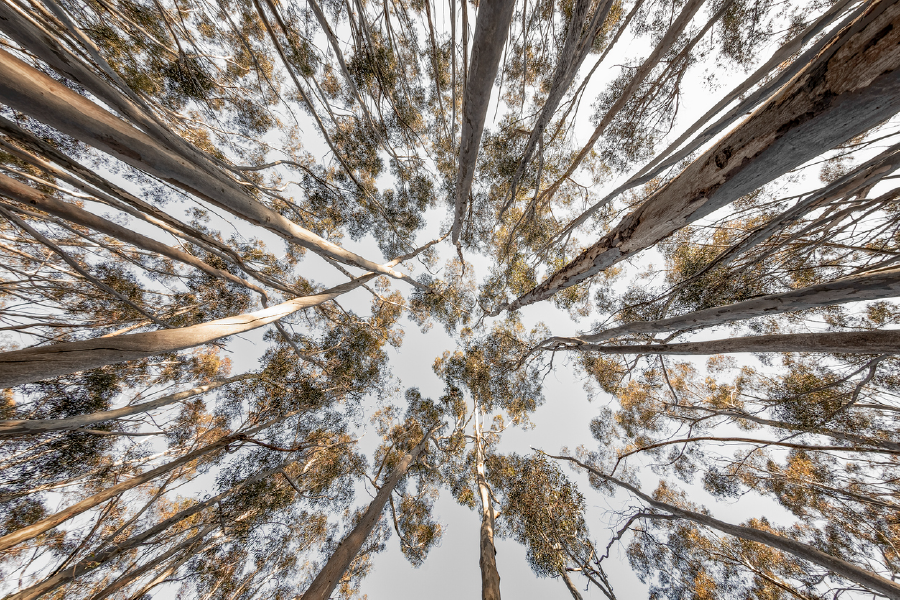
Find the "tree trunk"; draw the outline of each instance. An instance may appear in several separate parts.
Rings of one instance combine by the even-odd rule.
[[[696,329],[715,326],[750,318],[855,302],[883,299],[900,296],[900,267],[893,267],[779,294],[768,295],[725,306],[710,308],[660,320],[632,322],[594,334],[568,338],[558,337],[547,339],[541,346],[558,343],[575,346],[585,343],[595,343],[621,336],[640,334],[656,334],[662,332]],[[892,331],[880,332],[889,337]],[[851,337],[838,338],[833,339],[855,339]],[[825,334],[802,334],[811,336]],[[765,338],[778,336],[760,336]],[[897,352],[896,345],[892,351]],[[814,338],[799,338],[809,340]]]
[[[206,249],[222,258],[235,264],[258,280],[275,289],[292,294],[296,293],[289,286],[263,274],[246,264],[238,253],[226,244],[191,226],[186,224],[110,182],[92,170],[82,165],[14,123],[0,116],[0,130],[28,151],[26,152],[11,144],[2,144],[7,151],[65,181],[74,187],[96,197],[102,202]],[[66,170],[64,171],[54,166],[50,161]]]
[[[533,127],[511,182],[507,201],[501,211],[501,216],[515,201],[516,189],[525,172],[529,160],[559,104],[571,85],[590,49],[613,4],[612,0],[602,0],[588,24],[588,29],[582,37],[582,27],[591,2],[587,0],[576,0],[573,7],[573,13],[557,66],[554,71],[550,89],[539,116]]]
[[[492,89],[509,31],[515,0],[493,0],[480,4],[476,21],[470,66],[464,92],[462,121],[455,192],[455,205],[451,239],[454,244],[458,243],[467,200],[471,189],[476,163]]]
[[[29,419],[7,420],[0,421],[0,439],[8,437],[35,435],[50,432],[77,429],[154,410],[215,389],[234,382],[253,377],[255,374],[244,374],[159,398],[154,400],[117,409],[98,412],[60,419]]]
[[[710,516],[656,500],[626,482],[613,478],[574,458],[562,456],[551,456],[552,458],[568,460],[577,464],[600,478],[629,491],[651,506],[682,519],[689,520],[739,538],[763,544],[825,568],[839,576],[893,599],[900,599],[900,585],[849,562],[825,553],[807,544],[775,534],[745,526],[735,525],[721,521]]]
[[[148,237],[89,212],[74,205],[42,193],[27,185],[0,173],[0,194],[20,203],[30,206],[73,223],[86,227],[142,249],[167,257],[200,270],[214,277],[220,278],[255,291],[265,296],[265,292],[260,288],[226,271],[215,268],[194,256]]]
[[[410,467],[427,446],[432,432],[431,429],[416,446],[402,458],[398,465],[385,481],[360,520],[349,534],[342,540],[326,563],[319,572],[307,590],[302,596],[303,600],[327,600],[377,523],[389,498],[397,484],[406,474]]]
[[[542,196],[552,196],[565,180],[567,180],[591,151],[599,138],[618,113],[623,109],[645,79],[658,64],[675,43],[703,4],[705,0],[688,0],[681,10],[649,57],[639,66],[617,100],[603,116],[588,141],[563,174],[544,192]]]
[[[90,600],[101,600],[115,593],[130,584],[137,579],[165,562],[184,549],[188,549],[200,542],[209,533],[218,527],[217,525],[207,525],[197,534],[177,544],[157,557],[153,558],[145,564],[130,570],[125,573],[108,586],[98,593],[92,596]]]
[[[31,525],[16,530],[0,538],[0,551],[31,539],[54,528],[69,519],[87,511],[120,494],[148,482],[177,468],[231,444],[239,442],[246,437],[264,429],[280,419],[267,422],[240,433],[236,433],[221,437],[217,441],[192,451],[177,459],[105,489]]]
[[[629,345],[613,346],[587,343],[552,348],[585,351],[595,351],[604,354],[652,354],[675,355],[700,355],[753,352],[759,353],[772,352],[817,352],[867,354],[889,354],[900,353],[900,330],[872,330],[868,331],[786,334],[742,337],[696,342],[665,344]]]
[[[863,15],[836,35],[831,43],[803,71],[738,127],[625,218],[607,235],[533,289],[507,305],[501,305],[495,312],[516,309],[550,297],[558,291],[578,283],[622,260],[650,247],[686,225],[704,217],[820,154],[864,132],[900,111],[900,4],[889,0],[872,3]]]
[[[840,15],[853,0],[840,0],[802,32],[777,49],[767,62],[761,66],[750,76],[733,89],[654,159],[633,176],[567,225],[554,239],[558,240],[583,223],[597,211],[623,192],[636,186],[644,184],[679,162],[720,133],[786,83],[810,61],[814,58],[829,41],[828,37],[824,37],[808,49],[775,77],[747,96],[683,147],[679,149],[697,130],[762,80],[818,35]],[[861,4],[842,24],[836,27],[837,32],[857,17],[865,8],[865,4]]]
[[[219,502],[244,486],[258,481],[283,469],[287,465],[283,464],[278,467],[261,472],[225,491],[185,509],[166,519],[154,526],[115,545],[100,549],[90,554],[75,565],[59,571],[43,581],[4,599],[5,600],[32,600],[71,582],[84,574],[95,570],[125,552],[143,545],[154,537],[180,522]]]
[[[500,600],[500,577],[496,563],[496,549],[494,541],[495,523],[496,514],[493,505],[491,491],[486,479],[480,428],[476,415],[474,426],[475,430],[476,458],[476,479],[482,510],[479,543],[480,568],[482,583],[482,600]]]
[[[291,242],[339,262],[363,268],[420,285],[408,276],[363,258],[338,246],[303,228],[251,197],[234,181],[224,175],[218,177],[177,155],[149,136],[116,117],[104,109],[0,49],[0,101],[14,110],[18,110],[60,131],[113,156],[141,170],[182,189],[253,224],[264,228]]]
[[[574,600],[583,600],[582,596],[577,588],[574,584],[571,579],[565,571],[562,571],[561,576],[568,590],[572,596]]]
[[[317,294],[294,299],[262,310],[185,327],[74,342],[68,342],[22,350],[0,353],[0,389],[66,374],[194,347],[226,337],[255,329],[288,316],[302,309],[319,305],[361,286],[374,277],[376,273],[368,273],[356,279]]]

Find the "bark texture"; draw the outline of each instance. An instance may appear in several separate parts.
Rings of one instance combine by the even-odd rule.
[[[836,35],[828,46],[790,82],[728,135],[625,218],[607,235],[533,289],[498,310],[513,310],[550,297],[559,290],[574,285],[658,242],[684,226],[704,217],[820,154],[864,132],[900,111],[900,4],[889,0],[882,0],[871,4],[866,12]]]
[[[841,279],[784,293],[768,295],[725,306],[715,307],[655,321],[632,322],[593,334],[568,338],[558,337],[549,339],[540,345],[547,346],[558,342],[576,345],[586,343],[595,343],[626,335],[646,334],[711,327],[749,318],[861,301],[876,300],[900,296],[900,266],[870,273]]]
[[[401,459],[398,465],[385,481],[363,516],[350,533],[343,539],[302,596],[303,600],[327,600],[346,571],[380,518],[386,504],[398,482],[405,476],[409,468],[426,448],[432,432],[430,430],[419,443]]]
[[[451,238],[454,245],[458,242],[467,201],[471,188],[491,92],[507,37],[516,0],[489,0],[480,5],[476,22],[471,59],[463,100],[463,110],[456,183],[454,220],[451,232]]]

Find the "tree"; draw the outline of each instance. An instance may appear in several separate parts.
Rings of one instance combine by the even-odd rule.
[[[896,505],[900,251],[897,120],[900,104],[900,4],[891,0],[774,3],[767,0],[386,1],[0,0],[0,476],[0,592],[10,598],[350,598],[361,594],[379,552],[394,546],[416,568],[445,535],[437,508],[443,492],[477,513],[482,598],[499,600],[509,580],[497,565],[498,538],[521,543],[534,575],[561,580],[572,597],[617,597],[613,549],[624,542],[628,561],[656,598],[837,598],[847,592],[899,598]],[[590,424],[572,421],[572,438],[589,431],[593,441],[557,452],[540,440],[538,409],[559,399],[549,377],[583,378],[588,394],[606,401]],[[433,348],[433,373],[400,382],[405,328],[415,325],[423,336],[438,324],[454,345]],[[753,510],[754,498],[782,507],[780,517],[752,514],[741,523],[715,515],[725,500]],[[535,453],[511,447],[512,429],[528,432]],[[436,381],[443,390],[427,399],[420,390]],[[587,498],[605,492],[609,511]],[[562,331],[565,312],[580,330]]]

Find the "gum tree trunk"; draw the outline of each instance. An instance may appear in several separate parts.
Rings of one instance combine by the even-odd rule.
[[[872,3],[865,13],[837,34],[826,48],[790,82],[733,131],[625,218],[607,235],[533,289],[507,305],[502,305],[494,311],[512,310],[549,298],[558,291],[578,283],[662,240],[686,225],[704,217],[820,154],[866,131],[900,111],[900,4],[889,0]]]
[[[432,432],[428,431],[421,441],[401,459],[398,465],[388,477],[368,507],[363,516],[353,529],[340,543],[334,552],[319,572],[307,590],[302,596],[303,600],[327,600],[359,551],[380,518],[386,504],[398,482],[405,476],[408,470],[427,446]]]
[[[825,553],[807,544],[769,532],[745,526],[731,524],[714,518],[710,516],[656,500],[627,483],[609,476],[586,464],[571,457],[559,456],[552,456],[552,458],[567,460],[575,463],[601,478],[632,493],[652,507],[679,518],[691,521],[739,538],[763,544],[820,566],[848,580],[893,599],[900,600],[900,585],[849,562]],[[664,518],[669,515],[659,515]]]
[[[467,200],[471,188],[491,92],[506,41],[516,0],[491,0],[480,4],[476,22],[470,66],[464,92],[462,123],[458,159],[455,207],[451,238],[454,245],[458,242]]]

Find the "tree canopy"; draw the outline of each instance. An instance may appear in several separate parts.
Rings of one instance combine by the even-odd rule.
[[[498,556],[502,539],[520,545],[528,570],[575,598],[814,600],[900,596],[900,174],[900,2],[893,0],[382,0],[0,0],[0,598],[279,600],[366,597],[366,577],[393,548],[415,569],[427,563],[449,529],[439,508],[452,502],[469,510],[472,547],[455,561],[479,565],[482,600],[509,595]],[[561,415],[563,447],[542,435],[541,420],[563,401],[560,381],[583,388],[580,415]]]

